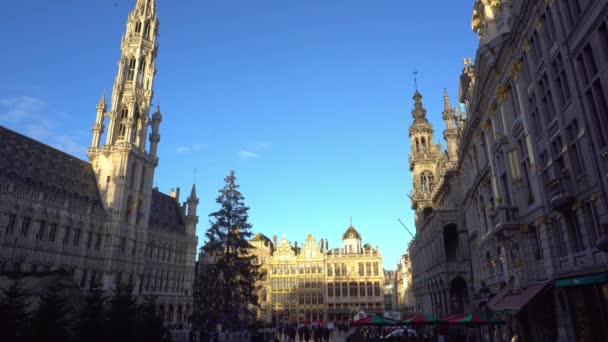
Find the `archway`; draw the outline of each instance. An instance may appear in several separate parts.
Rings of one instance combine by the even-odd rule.
[[[450,280],[450,293],[451,313],[453,314],[464,313],[465,304],[468,300],[467,286],[465,281],[462,277],[458,276]]]

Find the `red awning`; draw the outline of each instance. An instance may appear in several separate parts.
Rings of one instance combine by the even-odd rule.
[[[494,303],[490,302],[489,309],[496,311],[519,311],[544,289],[549,285],[549,282],[533,283],[522,292],[517,294],[507,294]],[[499,296],[497,295],[495,298]]]

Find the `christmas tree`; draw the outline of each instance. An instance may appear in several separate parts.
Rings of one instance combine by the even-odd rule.
[[[78,323],[77,332],[78,340],[82,341],[97,342],[101,342],[106,340],[104,334],[105,330],[103,329],[107,323],[106,299],[101,284],[95,283],[86,296],[84,306],[80,313],[80,319]]]
[[[72,331],[70,321],[68,317],[69,308],[67,302],[67,298],[61,292],[65,289],[57,284],[53,284],[47,288],[46,292],[42,295],[40,304],[33,316],[31,325],[32,341],[39,342],[66,342],[72,340]]]
[[[212,260],[201,265],[195,291],[195,302],[196,306],[193,318],[194,322],[206,332],[214,331],[217,324],[221,324],[223,329],[245,329],[250,327],[255,318],[255,307],[257,303],[255,284],[258,274],[258,267],[253,263],[254,257],[251,253],[252,247],[248,241],[252,234],[251,230],[252,226],[248,222],[248,212],[249,208],[244,205],[244,196],[238,191],[239,187],[233,170],[225,179],[225,185],[221,190],[216,202],[221,206],[219,210],[209,215],[211,226],[206,232],[207,242],[203,248],[203,253],[212,256]]]
[[[137,307],[137,337],[136,341],[147,342],[160,342],[164,341],[167,333],[162,320],[158,311],[157,297],[153,296],[146,296],[143,302]]]
[[[108,317],[108,327],[107,331],[109,335],[107,340],[114,341],[133,341],[136,336],[135,326],[136,328],[137,308],[136,301],[133,295],[133,287],[131,283],[127,284],[118,283],[115,288],[113,295],[110,301]]]
[[[2,291],[2,295],[0,297],[0,337],[4,340],[17,342],[26,340],[27,329],[29,324],[30,315],[27,310],[29,305],[26,299],[26,294],[24,290],[22,282],[17,278],[7,289]]]

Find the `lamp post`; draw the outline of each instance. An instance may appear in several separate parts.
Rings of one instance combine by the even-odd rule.
[[[479,290],[479,293],[482,299],[482,306],[483,318],[486,319],[489,323],[490,319],[488,303],[490,298],[491,292],[484,281],[482,281],[481,286]],[[490,328],[490,325],[488,324],[487,328],[489,339],[491,342],[493,339],[492,332]]]

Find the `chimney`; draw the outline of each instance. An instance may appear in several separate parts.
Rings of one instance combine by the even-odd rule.
[[[277,246],[277,235],[275,235],[277,234],[273,235],[273,241],[272,239],[273,243],[275,249]]]

